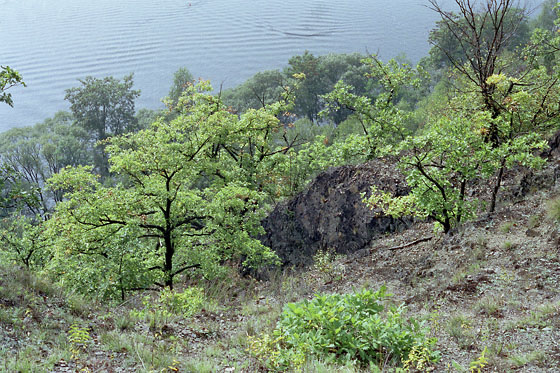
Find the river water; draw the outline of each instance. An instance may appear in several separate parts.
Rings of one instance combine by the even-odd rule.
[[[427,37],[438,16],[426,7],[427,0],[141,0],[0,0],[0,64],[9,65],[21,72],[28,87],[11,89],[16,107],[0,104],[0,130],[34,124],[69,106],[64,99],[65,89],[79,85],[77,80],[89,75],[100,77],[111,75],[120,78],[134,71],[135,88],[142,90],[136,107],[161,108],[161,98],[167,94],[174,72],[181,67],[187,67],[195,76],[211,80],[214,86],[230,87],[241,83],[257,71],[284,67],[291,56],[303,53],[306,49],[317,55],[330,53],[377,52],[385,59],[404,53],[414,62],[426,54],[429,48]],[[451,5],[453,0],[441,0],[442,5]]]

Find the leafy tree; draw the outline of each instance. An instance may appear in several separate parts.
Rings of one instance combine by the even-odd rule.
[[[80,81],[81,86],[67,89],[65,99],[71,103],[70,108],[76,120],[76,123],[88,131],[93,141],[102,141],[111,136],[118,135],[137,129],[137,121],[135,117],[135,99],[140,95],[139,91],[132,89],[133,83],[133,74],[123,77],[122,82],[114,77],[108,77],[100,79],[89,76]],[[95,165],[99,172],[104,176],[108,175],[107,159],[104,155],[102,144],[96,146]]]
[[[422,70],[416,70],[407,65],[402,65],[393,60],[384,65],[375,55],[363,60],[368,67],[368,77],[372,80],[379,83],[380,87],[374,98],[357,94],[352,86],[347,84],[342,80],[336,83],[332,92],[324,96],[329,111],[343,109],[351,111],[354,119],[360,122],[361,131],[359,135],[347,138],[347,141],[352,142],[355,147],[355,151],[362,153],[365,158],[372,158],[383,154],[386,147],[398,143],[411,134],[411,130],[407,128],[406,124],[410,117],[410,113],[397,107],[397,100],[400,90],[407,86],[417,86],[423,74]]]
[[[284,74],[289,78],[302,76],[304,79],[300,83],[294,93],[294,113],[300,117],[305,117],[315,123],[319,118],[319,112],[325,108],[322,96],[331,91],[336,83],[341,79],[352,85],[358,94],[365,94],[368,89],[366,76],[367,68],[360,63],[363,57],[358,54],[333,54],[317,57],[306,50],[303,55],[291,57],[289,64],[284,70]],[[349,113],[340,108],[337,110],[328,111],[328,116],[337,124],[344,120]]]
[[[531,39],[532,57],[539,59],[540,64],[546,67],[551,75],[554,71],[558,69],[558,55],[560,51],[560,37],[557,32],[560,28],[560,8],[556,1],[544,1],[542,12],[535,23],[537,27],[534,31]]]
[[[175,277],[189,269],[198,268],[205,276],[214,273],[225,260],[239,260],[249,267],[275,261],[275,255],[254,238],[261,232],[262,202],[265,198],[266,183],[276,183],[267,178],[265,160],[280,151],[270,148],[269,135],[282,127],[275,115],[286,108],[279,104],[261,110],[251,110],[240,116],[231,113],[218,97],[204,93],[212,88],[204,81],[195,87],[188,87],[179,101],[182,113],[171,122],[156,121],[149,129],[114,137],[108,143],[107,150],[112,173],[119,176],[123,182],[114,186],[103,186],[87,168],[69,168],[54,176],[50,182],[53,189],[67,190],[66,201],[58,204],[55,216],[47,222],[48,229],[45,239],[54,243],[54,258],[51,262],[51,271],[85,291],[98,291],[94,282],[105,284],[107,294],[145,287],[151,282],[163,287],[173,287]],[[78,263],[97,263],[85,271]]]
[[[538,28],[551,32],[555,32],[559,28],[556,24],[557,14],[557,10],[558,0],[544,0],[541,5],[541,11],[537,17],[531,21],[531,25],[533,29]]]
[[[174,73],[173,82],[168,95],[169,103],[167,104],[173,108],[177,107],[179,100],[183,93],[189,86],[194,84],[194,77],[186,67],[182,67]]]
[[[0,162],[11,171],[6,174],[5,187],[19,190],[18,194],[20,198],[19,212],[33,217],[37,215],[47,218],[55,204],[62,199],[62,195],[58,193],[53,193],[45,188],[46,180],[65,167],[91,163],[91,145],[88,139],[88,134],[81,128],[73,125],[74,120],[71,114],[66,112],[58,112],[55,116],[31,127],[14,128],[0,134]],[[9,210],[14,211],[16,206],[12,206]]]
[[[46,244],[41,238],[42,230],[42,226],[37,219],[21,215],[5,218],[1,221],[3,228],[0,232],[0,241],[3,245],[3,249],[0,253],[0,257],[4,262],[15,263],[23,266],[28,269],[35,269],[43,266],[46,258],[45,253]]]
[[[399,166],[412,190],[409,195],[396,198],[375,189],[367,202],[372,208],[381,207],[385,212],[394,216],[412,215],[433,218],[446,233],[459,223],[474,216],[480,204],[479,184],[491,179],[497,172],[500,181],[503,171],[517,164],[533,168],[541,166],[545,161],[536,154],[547,145],[543,135],[552,129],[559,127],[557,102],[560,98],[560,85],[546,73],[544,66],[525,73],[528,81],[534,82],[515,89],[511,85],[519,81],[503,74],[491,76],[487,84],[493,84],[495,97],[502,95],[501,114],[496,118],[485,107],[477,92],[459,94],[449,101],[444,109],[431,116],[422,133],[414,137],[408,137],[391,151],[400,157]],[[490,126],[496,126],[501,139],[497,145],[487,139]],[[493,205],[500,184],[496,183],[491,192]]]
[[[259,109],[282,99],[284,93],[287,80],[283,74],[278,70],[268,70],[257,73],[242,84],[234,89],[228,90],[223,92],[223,98],[225,102],[233,107],[239,112],[243,112],[249,109]]]
[[[300,116],[305,116],[311,121],[316,121],[320,108],[319,95],[328,92],[321,87],[322,84],[319,65],[319,58],[315,57],[312,53],[306,51],[302,56],[293,56],[289,61],[289,65],[284,69],[284,73],[289,77],[301,75],[305,78],[296,91],[296,100],[294,109],[294,113]]]
[[[135,116],[137,123],[138,130],[147,128],[160,117],[166,114],[161,110],[156,110],[144,108],[140,108],[137,112]]]
[[[371,208],[380,208],[386,213],[396,217],[411,215],[423,218],[429,217],[436,222],[446,234],[458,224],[474,217],[481,204],[475,194],[481,180],[488,180],[501,165],[502,159],[506,160],[508,167],[516,163],[531,167],[539,167],[544,161],[539,157],[534,155],[534,150],[545,148],[546,142],[538,135],[533,133],[518,137],[506,146],[501,147],[498,152],[481,136],[490,121],[491,114],[483,111],[476,111],[469,115],[466,111],[458,111],[461,115],[449,114],[430,123],[420,135],[408,138],[396,147],[394,153],[400,156],[399,165],[412,192],[405,196],[395,197],[374,188],[372,195],[366,201]],[[464,101],[464,97],[457,97],[456,102]]]
[[[11,93],[7,93],[6,91],[11,88],[18,85],[26,86],[20,73],[14,70],[8,66],[0,66],[0,102],[3,102],[13,107],[13,101]]]
[[[554,102],[558,87],[558,79],[552,74],[547,73],[539,63],[532,48],[522,59],[503,53],[512,42],[519,26],[525,19],[525,12],[515,7],[514,1],[508,0],[489,1],[479,6],[471,0],[454,0],[460,10],[458,14],[444,11],[435,0],[430,0],[432,7],[441,17],[440,27],[448,31],[449,42],[436,38],[431,39],[434,46],[446,55],[454,69],[454,83],[458,92],[467,94],[472,103],[470,110],[480,110],[490,113],[490,120],[481,135],[491,144],[496,154],[502,154],[500,162],[501,166],[497,168],[489,206],[489,212],[494,212],[505,168],[508,163],[507,149],[527,133],[544,133],[554,125],[554,120],[560,113]],[[528,98],[540,97],[541,101]]]

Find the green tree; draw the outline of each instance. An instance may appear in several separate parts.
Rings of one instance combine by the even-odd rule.
[[[183,93],[189,86],[194,84],[194,77],[186,67],[182,67],[174,73],[173,82],[168,95],[169,102],[168,105],[173,108],[177,107],[179,100]]]
[[[8,66],[0,66],[0,102],[3,102],[13,107],[13,101],[11,93],[5,92],[9,89],[15,86],[19,85],[26,86],[20,73],[13,69]]]
[[[451,106],[447,114],[428,124],[421,135],[409,137],[394,149],[394,154],[399,155],[399,167],[412,191],[406,196],[395,197],[374,188],[372,195],[366,201],[371,208],[380,208],[386,213],[395,217],[411,215],[434,220],[442,230],[446,233],[459,224],[474,217],[481,205],[479,198],[475,197],[476,191],[480,186],[480,180],[488,180],[501,165],[504,158],[510,168],[514,164],[520,164],[531,167],[539,167],[544,161],[539,157],[534,155],[534,151],[545,147],[546,143],[538,134],[533,133],[518,137],[506,146],[502,146],[498,151],[481,136],[491,120],[491,113],[481,111],[469,112],[465,110],[457,110],[460,115],[455,114]],[[458,97],[453,100],[460,104],[466,97]]]
[[[399,157],[399,166],[412,190],[409,195],[396,198],[375,189],[367,202],[373,208],[381,207],[383,211],[394,216],[412,215],[433,218],[446,233],[461,222],[474,216],[480,205],[480,189],[495,176],[500,181],[505,170],[517,165],[536,168],[545,162],[537,153],[546,147],[545,134],[560,127],[558,101],[560,97],[560,86],[547,73],[543,66],[527,71],[525,78],[532,83],[513,88],[511,84],[520,82],[503,74],[490,76],[487,83],[494,86],[494,98],[501,97],[500,115],[496,118],[492,112],[487,110],[476,91],[455,95],[442,110],[438,106],[419,135],[408,137],[390,151]],[[488,141],[489,128],[494,125],[501,138],[498,144]],[[493,205],[500,183],[496,181],[491,191]]]
[[[65,99],[71,103],[70,108],[77,124],[84,128],[90,135],[93,141],[102,141],[111,136],[118,135],[137,129],[137,122],[135,116],[135,99],[140,95],[140,91],[133,90],[133,74],[123,77],[122,82],[114,77],[108,77],[100,79],[89,76],[80,81],[81,86],[67,89]],[[95,166],[102,176],[108,176],[108,167],[101,143],[96,147],[95,158]]]
[[[5,187],[18,190],[22,198],[18,210],[13,206],[7,210],[12,212],[16,210],[20,213],[33,217],[38,215],[46,219],[52,211],[55,203],[59,202],[62,198],[61,193],[53,193],[45,188],[46,180],[67,166],[73,166],[89,164],[92,162],[91,153],[92,146],[84,129],[73,125],[74,119],[70,113],[64,112],[58,112],[55,116],[31,127],[14,128],[0,134],[0,162],[11,171],[6,174]],[[9,211],[4,211],[5,215]]]
[[[284,93],[287,80],[283,74],[278,70],[268,70],[266,71],[258,72],[238,87],[223,92],[222,96],[225,102],[233,107],[239,112],[243,112],[249,109],[257,109],[265,107],[270,104],[277,102],[281,99]]]
[[[506,150],[527,133],[538,133],[543,134],[553,126],[560,112],[553,104],[558,91],[558,80],[556,75],[548,73],[537,57],[542,54],[533,47],[521,54],[523,58],[503,52],[511,46],[519,26],[526,18],[525,11],[515,7],[515,2],[511,0],[490,1],[480,4],[470,0],[454,0],[459,9],[457,14],[443,10],[435,0],[430,0],[433,10],[441,16],[440,28],[448,31],[448,42],[436,38],[431,40],[435,47],[447,56],[453,68],[453,82],[458,94],[466,93],[471,102],[470,110],[479,110],[491,113],[490,121],[481,135],[495,150],[495,154],[502,154],[500,165],[496,171],[489,206],[489,212],[494,212],[499,191],[510,153]],[[540,101],[528,98],[540,97]]]
[[[114,186],[104,186],[85,168],[69,168],[54,176],[50,182],[53,189],[67,190],[66,201],[58,204],[55,216],[47,222],[48,229],[45,238],[54,244],[54,258],[51,262],[51,271],[86,291],[97,289],[94,280],[107,286],[107,292],[124,291],[146,286],[149,281],[163,287],[173,287],[175,277],[189,269],[198,268],[203,274],[210,275],[219,269],[219,264],[229,260],[242,261],[244,265],[254,266],[275,261],[275,255],[255,238],[261,233],[262,201],[267,197],[262,191],[267,180],[264,160],[279,152],[270,147],[269,135],[282,127],[275,115],[285,107],[279,104],[258,110],[251,110],[241,116],[231,113],[218,96],[212,96],[206,93],[210,88],[209,83],[203,82],[195,87],[188,87],[180,100],[181,114],[170,122],[156,121],[149,129],[114,137],[108,143],[107,150],[112,173],[120,177],[121,183]],[[76,263],[94,262],[96,269],[80,270]]]
[[[557,10],[558,0],[544,0],[541,5],[541,10],[538,16],[531,21],[532,28],[539,28],[547,31],[554,32],[559,29],[555,22],[558,18],[557,14]]]
[[[356,93],[354,87],[341,80],[334,87],[333,91],[323,96],[328,106],[324,112],[343,109],[348,110],[353,113],[353,118],[359,122],[361,130],[359,134],[347,137],[346,141],[352,144],[355,152],[362,154],[363,159],[371,158],[383,155],[386,148],[399,143],[413,132],[405,125],[410,121],[411,113],[401,109],[397,106],[400,91],[409,87],[417,87],[422,79],[423,71],[414,69],[406,64],[400,64],[393,59],[384,65],[375,55],[362,60],[368,68],[368,78],[380,85],[374,98]]]

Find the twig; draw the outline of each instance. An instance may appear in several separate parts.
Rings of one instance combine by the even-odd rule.
[[[412,242],[407,243],[403,245],[388,248],[388,250],[397,250],[409,247],[417,244],[423,242],[428,241],[433,239],[433,236],[429,236],[429,237],[422,238]]]

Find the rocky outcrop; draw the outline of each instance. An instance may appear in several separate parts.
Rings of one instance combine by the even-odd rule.
[[[270,247],[280,256],[285,266],[301,267],[310,264],[315,253],[322,249],[333,249],[339,253],[350,253],[365,248],[373,238],[387,232],[393,232],[404,225],[403,220],[379,215],[380,211],[372,211],[362,201],[362,193],[369,195],[371,186],[374,185],[395,195],[402,195],[408,192],[404,178],[395,168],[396,161],[388,159],[382,159],[355,166],[349,165],[333,168],[318,175],[305,190],[290,200],[278,204],[263,222],[266,233],[261,239],[264,244]]]

